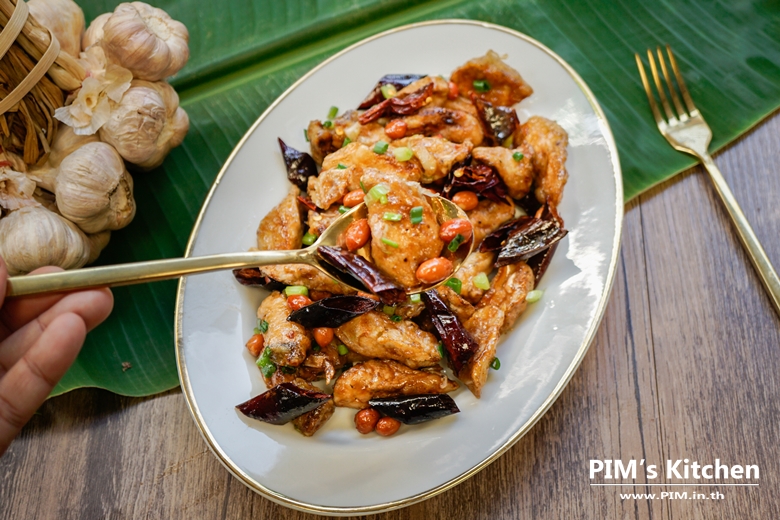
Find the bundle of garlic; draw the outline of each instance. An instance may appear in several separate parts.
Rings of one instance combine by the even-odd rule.
[[[63,106],[54,111],[54,117],[65,124],[47,126],[43,157],[30,167],[10,149],[0,150],[0,251],[12,274],[22,274],[44,265],[57,265],[66,269],[80,267],[94,261],[109,241],[110,233],[129,224],[137,211],[133,195],[133,181],[124,162],[146,171],[159,166],[172,148],[181,144],[189,125],[187,114],[180,108],[177,94],[165,80],[183,67],[189,57],[187,29],[161,10],[140,2],[122,3],[112,12],[97,17],[85,32],[83,12],[72,0],[29,0],[29,7],[38,24],[45,26],[60,41],[65,71],[74,70],[80,79],[74,85],[61,78],[57,85],[71,93]],[[51,77],[65,77],[60,64]],[[0,26],[3,21],[4,9],[0,0]]]
[[[143,170],[150,170],[160,165],[170,150],[181,143],[188,130],[189,122],[186,112],[180,107],[177,94],[165,80],[183,67],[189,56],[187,28],[181,23],[174,20],[162,10],[142,2],[120,3],[113,12],[98,16],[84,33],[80,63],[87,69],[88,76],[70,104],[56,111],[55,117],[73,128],[78,135],[90,135],[98,131],[101,140],[112,145],[127,162]]]

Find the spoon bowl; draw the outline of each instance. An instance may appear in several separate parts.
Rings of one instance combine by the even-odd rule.
[[[336,219],[311,246],[303,249],[282,251],[254,251],[219,254],[195,257],[166,259],[105,266],[42,274],[9,277],[5,296],[10,297],[75,290],[80,289],[137,284],[176,278],[183,276],[214,271],[283,264],[305,264],[313,266],[333,278],[356,290],[367,291],[356,279],[335,269],[324,261],[317,252],[320,246],[338,246],[340,236],[352,222],[367,216],[367,208],[364,201]],[[439,224],[455,218],[468,218],[466,212],[448,200],[431,192],[424,194],[428,200]],[[473,236],[449,256],[453,264],[453,276],[473,249]],[[408,295],[431,289],[447,281],[445,279],[435,284],[423,285],[404,289]],[[369,251],[365,247],[361,254],[366,257]]]

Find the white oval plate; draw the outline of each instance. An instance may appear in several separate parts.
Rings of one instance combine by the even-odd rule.
[[[570,234],[562,241],[541,285],[545,296],[526,311],[498,349],[502,369],[491,372],[480,401],[463,388],[452,394],[462,413],[443,419],[403,429],[393,437],[361,436],[352,425],[354,410],[342,409],[312,438],[302,437],[291,425],[273,426],[244,418],[234,406],[266,390],[259,373],[244,345],[256,324],[255,311],[265,292],[237,285],[230,271],[194,276],[181,282],[177,302],[177,356],[181,383],[191,412],[208,445],[229,471],[251,488],[277,503],[312,513],[354,515],[400,508],[433,496],[465,480],[498,457],[531,428],[556,399],[583,358],[604,311],[617,260],[623,205],[622,185],[616,147],[605,116],[585,83],[562,59],[540,43],[515,31],[482,22],[450,20],[416,24],[394,29],[357,43],[321,64],[294,84],[259,118],[237,146],[214,183],[191,236],[187,256],[246,250],[255,244],[255,231],[260,219],[286,195],[289,185],[276,138],[281,137],[294,148],[308,150],[302,131],[311,119],[324,119],[332,104],[343,109],[356,106],[385,73],[420,73],[449,75],[457,66],[492,49],[508,56],[507,63],[520,72],[536,92],[517,106],[521,122],[535,113],[555,120],[569,132],[568,183],[560,210]]]

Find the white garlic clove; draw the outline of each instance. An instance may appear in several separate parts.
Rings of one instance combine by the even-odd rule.
[[[85,26],[85,19],[82,9],[72,0],[27,0],[30,13],[34,19],[50,30],[59,42],[61,50],[74,57],[78,57],[81,47],[82,36]]]
[[[84,233],[72,222],[41,206],[21,208],[0,219],[0,254],[7,264],[10,275],[25,274],[39,267],[50,265],[58,266],[67,269],[76,268],[85,265],[90,256],[90,246]]]
[[[151,82],[140,80],[133,80],[130,89],[126,91],[120,103],[114,105],[108,120],[100,129],[99,134],[101,140],[114,146],[125,160],[146,170],[153,169],[161,164],[171,149],[181,144],[189,128],[189,121],[186,112],[178,106],[178,96],[173,88],[165,82]]]
[[[111,16],[113,13],[104,13],[95,18],[91,23],[83,35],[81,43],[81,49],[86,50],[94,44],[100,41],[103,36],[103,28],[106,22]]]
[[[129,224],[135,214],[136,207],[133,197],[133,181],[117,151],[111,145],[101,142],[93,142],[82,146],[62,160],[56,175],[54,190],[59,211],[64,217],[78,225],[85,233],[96,233],[106,230],[117,230]]]
[[[187,62],[189,55],[188,40],[189,36],[186,27],[182,23],[172,19],[165,11],[142,2],[120,3],[102,26],[102,36],[98,40],[111,60],[131,71],[136,78],[152,81],[162,80],[178,72]]]

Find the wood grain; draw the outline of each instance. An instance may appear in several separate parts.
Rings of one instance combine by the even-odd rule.
[[[619,518],[624,519],[779,518],[780,424],[780,365],[778,319],[762,289],[705,174],[697,167],[641,196],[627,206],[620,262],[608,309],[593,345],[568,387],[544,418],[502,458],[465,483],[424,503],[370,518],[394,519],[504,519]],[[247,489],[216,461],[199,435],[178,390],[147,399],[124,398],[97,390],[80,390],[48,401],[0,461],[0,519],[268,518],[289,520],[315,517],[278,506]],[[665,459],[687,458],[711,464],[716,457],[726,464],[759,464],[760,488],[712,488],[726,495],[723,500],[622,500],[616,488],[590,487],[587,463],[594,458],[643,459],[661,465]],[[780,267],[780,158],[780,114],[776,114],[715,158],[770,256]],[[674,488],[646,487],[642,478],[636,486],[623,488],[621,492],[658,493]]]

